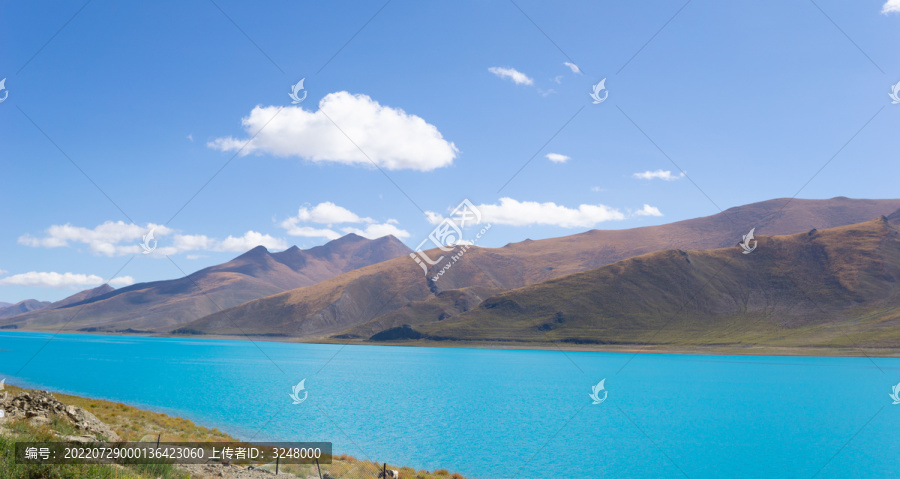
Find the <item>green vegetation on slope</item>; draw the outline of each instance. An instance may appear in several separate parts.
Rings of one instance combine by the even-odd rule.
[[[896,225],[883,218],[859,224],[787,236],[760,237],[757,250],[745,256],[739,248],[693,251],[668,250],[632,258],[604,267],[499,294],[487,299],[478,308],[446,320],[418,327],[416,331],[431,339],[471,341],[556,342],[629,345],[762,347],[900,348],[900,241]]]
[[[0,427],[0,478],[51,479],[157,479],[187,479],[195,476],[180,467],[164,464],[94,465],[34,465],[14,464],[14,442],[59,440],[53,434],[74,435],[75,431],[71,424],[53,417],[48,424],[40,426],[29,425],[24,419],[6,423],[5,427],[11,434],[4,435]],[[53,393],[54,397],[66,404],[83,408],[105,423],[119,435],[122,441],[137,442],[155,442],[159,433],[162,441],[175,442],[233,442],[238,440],[222,432],[197,425],[190,420],[140,409],[120,403],[57,393]],[[345,455],[334,456],[332,464],[320,464],[321,473],[336,479],[343,478],[375,477],[382,468],[382,464]],[[462,475],[442,469],[432,472],[387,464],[387,468],[400,471],[403,478],[426,479],[464,479]],[[300,465],[290,464],[280,466],[280,472],[305,478],[318,476],[316,465]],[[7,383],[4,390],[12,397],[28,390]],[[262,470],[274,472],[274,466],[264,466]]]

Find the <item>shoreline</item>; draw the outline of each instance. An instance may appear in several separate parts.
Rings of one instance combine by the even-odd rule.
[[[272,441],[239,439],[217,428],[209,428],[184,417],[171,415],[145,406],[140,407],[116,401],[43,389],[29,388],[8,382],[4,391],[8,394],[0,402],[0,410],[15,411],[0,417],[0,442],[5,438],[15,440],[23,433],[42,435],[43,440],[62,440],[88,443],[98,441],[110,443],[139,442],[193,442],[213,444],[248,444],[263,445]],[[259,464],[249,460],[248,464],[229,461],[208,461],[204,463],[180,463],[173,466],[180,473],[179,478],[202,479],[221,477],[235,479],[263,479],[267,477],[306,478],[317,476],[322,472],[331,473],[333,477],[352,476],[372,477],[384,467],[402,472],[403,477],[420,477],[424,479],[464,479],[463,475],[442,469],[432,471],[387,463],[378,463],[333,451],[330,461],[314,466],[310,464],[281,464],[281,474],[275,476],[273,462]],[[19,411],[16,402],[43,405],[54,401],[61,404],[59,413],[52,407],[34,412]],[[7,471],[10,451],[0,446],[0,477]],[[157,473],[147,474],[143,471],[128,471],[135,475],[121,477],[159,478]],[[84,428],[82,424],[70,424],[72,417],[86,417],[91,428]],[[93,478],[110,477],[91,470],[91,475],[80,475],[76,477]],[[125,462],[105,466],[125,471]],[[58,464],[54,468],[67,469],[74,466]]]
[[[284,343],[375,346],[421,347],[464,349],[478,349],[576,352],[651,354],[745,356],[808,357],[876,357],[891,358],[900,357],[900,348],[868,348],[846,347],[745,345],[737,346],[718,345],[714,346],[687,345],[683,346],[644,344],[581,344],[545,342],[529,342],[498,340],[487,341],[451,340],[407,340],[374,342],[365,340],[344,341],[328,338],[299,338],[269,335],[252,336],[248,335],[189,335],[121,333],[117,332],[51,331],[16,329],[2,329],[0,332],[83,335],[200,340],[257,341]]]

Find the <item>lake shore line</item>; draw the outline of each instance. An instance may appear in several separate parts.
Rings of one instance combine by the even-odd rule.
[[[173,339],[255,341],[286,343],[350,345],[420,347],[471,349],[526,350],[573,352],[588,352],[653,354],[710,355],[760,356],[811,357],[900,357],[900,348],[860,348],[852,346],[842,347],[730,345],[612,344],[561,342],[527,342],[502,340],[484,341],[450,340],[413,340],[373,341],[362,339],[308,338],[268,335],[194,335],[144,334],[113,332],[102,332],[64,331],[58,333],[128,337],[166,338]],[[56,333],[56,331],[8,329],[0,332],[45,333]]]
[[[5,411],[0,417],[0,477],[15,477],[19,474],[40,474],[49,468],[57,468],[85,479],[104,479],[113,475],[126,479],[150,479],[164,477],[168,479],[204,479],[208,478],[263,479],[269,477],[289,478],[374,476],[383,468],[402,471],[403,477],[422,479],[465,479],[462,475],[442,469],[433,472],[357,459],[347,455],[335,455],[330,462],[319,465],[282,464],[278,476],[273,463],[249,467],[227,462],[209,462],[205,464],[145,465],[135,468],[117,464],[97,465],[39,465],[31,466],[16,464],[12,457],[12,448],[17,440],[27,441],[124,442],[198,442],[251,444],[239,440],[220,430],[199,425],[190,420],[111,401],[43,390],[23,388],[14,384],[3,384],[3,398],[0,402],[0,410]]]

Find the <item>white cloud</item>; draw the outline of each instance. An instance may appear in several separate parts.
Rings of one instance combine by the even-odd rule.
[[[100,276],[94,275],[77,274],[69,272],[64,273],[48,272],[31,272],[18,274],[3,278],[0,278],[0,285],[39,287],[58,288],[76,288],[102,285],[104,281]],[[115,277],[109,281],[109,285],[126,286],[134,283],[134,279],[129,276]]]
[[[382,224],[371,218],[359,216],[351,211],[332,202],[323,202],[313,206],[303,206],[299,208],[297,216],[290,217],[281,222],[281,227],[287,230],[287,235],[332,240],[340,237],[345,234],[354,233],[367,238],[372,239],[388,235],[392,235],[398,238],[406,238],[410,236],[408,232],[399,228],[395,219],[389,219]],[[340,228],[341,234],[334,230],[332,225],[348,225]],[[328,225],[324,228],[309,226],[308,223]]]
[[[8,271],[1,269],[0,270],[0,275],[5,274],[8,272]]]
[[[81,243],[88,246],[88,250],[94,254],[108,256],[120,256],[144,253],[140,245],[145,234],[152,229],[158,246],[149,256],[159,257],[192,251],[243,252],[261,244],[270,249],[285,249],[288,245],[284,240],[250,230],[240,237],[229,236],[222,241],[203,235],[180,234],[169,228],[161,225],[149,224],[145,226],[108,221],[92,229],[69,225],[53,225],[46,230],[46,236],[36,237],[26,234],[19,237],[18,242],[26,246],[47,248],[66,247]],[[164,244],[166,236],[172,236],[171,244]]]
[[[321,229],[305,226],[292,226],[287,229],[287,234],[293,236],[316,238],[324,238],[328,240],[332,240],[340,237],[342,235],[330,229]]]
[[[39,238],[26,234],[19,237],[18,242],[24,245],[35,247],[53,248],[70,246],[70,242],[86,244],[91,252],[98,255],[115,256],[140,253],[142,251],[139,245],[143,236],[152,228],[156,237],[165,236],[172,233],[171,229],[161,225],[149,224],[143,227],[135,224],[127,224],[121,221],[115,222],[108,221],[92,229],[73,226],[69,224],[61,225],[54,225],[47,229],[45,237]],[[119,243],[132,243],[124,245]]]
[[[267,234],[263,234],[253,231],[248,231],[243,236],[237,237],[229,236],[224,240],[215,244],[213,250],[227,252],[244,252],[261,245],[268,249],[283,250],[288,247],[287,243],[281,239],[273,237]]]
[[[630,216],[662,216],[658,208],[645,204],[642,209],[633,212],[627,215],[614,208],[600,204],[595,205],[587,204],[582,204],[575,208],[571,208],[551,202],[542,203],[527,201],[520,201],[508,197],[500,199],[500,204],[482,204],[476,206],[482,216],[480,224],[499,224],[515,226],[546,225],[567,228],[583,228],[592,227],[601,222],[623,220]],[[444,220],[444,216],[427,210],[426,215],[430,223],[437,224]]]
[[[592,192],[601,192],[606,191],[605,188],[602,188],[598,186],[594,186],[590,188]]]
[[[559,76],[554,77],[553,81],[558,84],[561,84],[561,79],[564,77],[561,75],[557,75]]]
[[[282,239],[250,230],[242,236],[236,237],[230,235],[222,241],[203,235],[175,235],[171,253],[166,248],[162,248],[162,254],[171,254],[192,251],[239,252],[245,252],[257,246],[263,246],[271,250],[282,250],[288,247],[287,243]]]
[[[311,208],[305,206],[299,207],[298,216],[293,219],[299,222],[311,222],[324,224],[347,223],[373,222],[372,218],[364,218],[357,215],[344,207],[339,206],[332,202],[323,202]]]
[[[135,282],[134,278],[130,276],[124,276],[120,277],[117,277],[110,280],[108,284],[115,287],[128,286],[134,284]]]
[[[590,227],[602,222],[614,220],[622,220],[627,217],[621,212],[613,208],[601,204],[595,205],[582,204],[576,209],[567,207],[550,202],[541,203],[526,201],[520,201],[510,198],[501,198],[499,204],[483,204],[476,206],[482,216],[480,223],[500,224],[514,226],[547,225],[569,228],[584,227]],[[437,224],[444,218],[440,215],[432,212],[426,213],[432,223]]]
[[[332,162],[352,165],[377,166],[390,170],[408,169],[427,171],[451,165],[459,151],[453,143],[445,140],[437,128],[416,115],[407,114],[404,110],[381,105],[366,95],[355,95],[342,91],[326,95],[319,103],[319,110],[315,112],[305,110],[299,106],[257,106],[241,121],[250,139],[227,137],[214,139],[207,146],[224,151],[240,151],[241,156],[253,153],[267,153],[281,157],[300,157],[313,162]]]
[[[518,85],[524,84],[525,85],[533,85],[533,80],[523,73],[512,68],[494,67],[490,67],[488,71],[501,78],[506,78],[511,80]]]
[[[580,74],[581,72],[580,68],[575,64],[570,62],[564,62],[564,65],[568,67],[572,72],[573,73]]]
[[[657,207],[654,207],[647,204],[644,204],[642,209],[634,212],[633,214],[639,216],[664,216]]]
[[[194,135],[190,134],[186,137],[189,141],[193,142],[194,140],[193,136]]]
[[[558,163],[563,163],[569,160],[571,158],[568,156],[556,153],[547,153],[546,158],[553,162]]]
[[[650,180],[655,179],[661,179],[667,181],[672,181],[680,179],[686,175],[683,172],[677,175],[673,175],[671,171],[667,170],[660,170],[662,169],[654,171],[647,171],[633,174],[633,177],[640,179]]]
[[[900,13],[900,0],[887,0],[883,6],[881,12],[882,14],[895,13]]]

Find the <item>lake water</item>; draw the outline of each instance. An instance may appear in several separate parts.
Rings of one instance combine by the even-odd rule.
[[[0,376],[14,384],[118,401],[186,418],[248,440],[333,441],[335,452],[417,468],[444,468],[475,478],[544,477],[691,478],[813,478],[900,477],[900,405],[893,405],[888,393],[900,380],[900,359],[662,355],[616,353],[319,345],[263,342],[68,335],[30,333],[0,332]],[[589,396],[592,386],[604,377],[609,399],[595,406]],[[288,393],[304,377],[308,399],[294,406]]]

